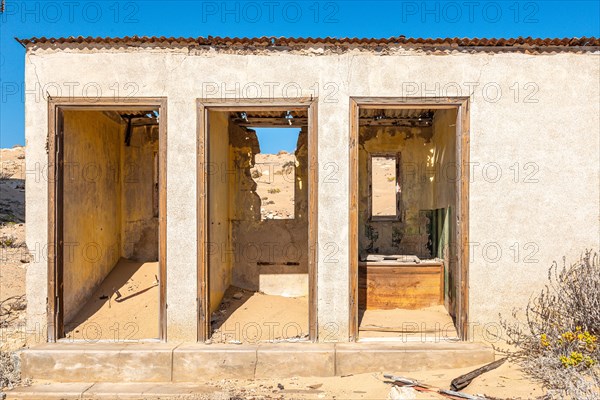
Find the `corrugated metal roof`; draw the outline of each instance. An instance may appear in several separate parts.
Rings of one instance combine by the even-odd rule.
[[[37,37],[17,39],[23,46],[38,45],[58,45],[71,44],[76,45],[87,44],[120,45],[140,45],[144,44],[157,45],[187,45],[210,46],[226,46],[287,47],[319,45],[325,45],[345,47],[355,46],[362,47],[393,46],[420,47],[456,47],[501,48],[505,49],[526,47],[541,48],[549,47],[558,48],[587,47],[600,47],[600,38],[593,37],[569,38],[535,38],[529,37],[503,38],[411,38],[403,36],[384,38],[337,38],[327,37],[323,38],[263,37],[198,37],[158,37],[154,36],[96,37],[86,37],[80,36],[55,38]]]

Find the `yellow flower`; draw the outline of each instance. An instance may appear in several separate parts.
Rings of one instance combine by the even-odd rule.
[[[546,334],[542,334],[540,338],[541,345],[545,347],[549,347],[550,345],[550,341],[548,339]]]
[[[596,364],[596,360],[592,359],[590,356],[586,355],[585,356],[579,352],[574,351],[568,356],[563,355],[558,358],[566,369],[566,367],[573,367],[578,365],[583,362],[586,367],[590,367]]]
[[[561,335],[562,338],[569,342],[572,342],[575,338],[575,334],[569,330]]]
[[[583,354],[582,353],[573,351],[570,356],[571,358],[575,363],[575,365],[579,364],[584,358]]]
[[[591,367],[596,364],[596,361],[589,356],[586,355],[584,358],[584,360],[586,367]]]

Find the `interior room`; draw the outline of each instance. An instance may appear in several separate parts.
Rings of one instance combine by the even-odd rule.
[[[359,259],[358,296],[359,340],[429,340],[454,339],[458,337],[454,322],[457,305],[456,259],[451,244],[454,243],[456,199],[456,109],[367,109],[359,110],[358,199],[358,241]]]
[[[63,162],[61,202],[62,219],[59,223],[63,238],[62,255],[62,288],[65,336],[69,340],[100,340],[121,341],[159,338],[159,113],[158,109],[132,110],[66,109],[59,115],[58,130],[62,130]]]
[[[308,135],[306,110],[282,111],[208,111],[207,124],[207,166],[206,175],[208,192],[207,217],[208,289],[211,335],[211,343],[249,343],[299,341],[308,340],[309,335],[308,220]]]

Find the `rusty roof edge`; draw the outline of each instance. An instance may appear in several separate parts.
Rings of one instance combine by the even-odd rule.
[[[592,37],[538,38],[528,37],[506,38],[413,38],[402,36],[386,38],[368,38],[296,37],[242,37],[215,37],[211,36],[203,37],[159,37],[153,36],[97,37],[69,36],[71,37],[48,38],[44,37],[14,38],[26,48],[31,45],[94,44],[114,45],[131,44],[181,44],[206,46],[241,45],[250,45],[264,47],[325,45],[348,46],[377,46],[385,45],[417,47],[442,46],[463,47],[481,47],[504,48],[527,47],[563,47],[567,48],[578,47],[600,47],[600,38]]]

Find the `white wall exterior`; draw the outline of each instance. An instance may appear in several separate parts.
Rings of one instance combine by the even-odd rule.
[[[26,58],[26,134],[28,175],[26,185],[27,244],[36,256],[27,273],[28,327],[45,326],[47,262],[38,249],[47,243],[47,180],[34,171],[47,168],[46,140],[48,129],[46,91],[53,96],[96,96],[99,87],[102,97],[114,97],[118,86],[121,96],[168,97],[167,192],[167,300],[168,340],[196,341],[196,98],[232,98],[259,97],[296,97],[300,87],[304,96],[318,96],[318,157],[319,161],[318,216],[318,317],[320,337],[344,341],[348,339],[349,165],[349,96],[470,96],[470,157],[475,166],[471,172],[469,238],[473,244],[470,266],[470,323],[477,324],[497,321],[499,312],[509,314],[512,307],[525,305],[532,292],[544,284],[550,264],[564,255],[574,261],[585,248],[599,248],[600,112],[600,54],[566,52],[534,55],[521,53],[449,53],[430,55],[423,52],[397,50],[385,56],[355,49],[341,54],[310,52],[266,52],[242,55],[213,51],[195,51],[186,49],[76,49],[50,50],[29,48]],[[523,182],[535,167],[537,183]],[[523,259],[535,250],[532,264]],[[524,99],[536,88],[532,103]],[[498,261],[494,260],[497,247],[503,251]],[[514,181],[516,162],[519,167],[518,183]],[[337,252],[332,257],[330,243],[336,244]],[[495,183],[497,166],[503,174]],[[495,100],[497,87],[502,95]],[[487,180],[482,172],[487,164]]]

